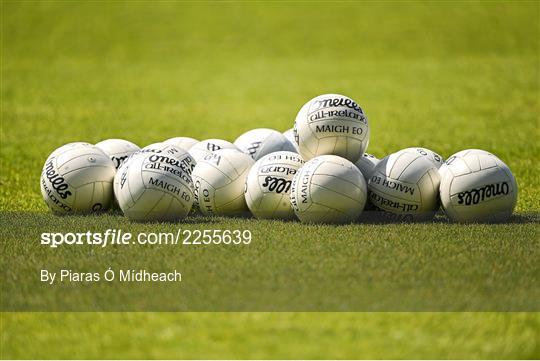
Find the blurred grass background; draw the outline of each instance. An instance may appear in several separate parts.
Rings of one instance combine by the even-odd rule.
[[[8,1],[1,1],[1,79],[2,109],[0,203],[1,211],[46,211],[37,186],[41,167],[49,152],[66,142],[82,140],[93,142],[112,137],[128,138],[141,146],[175,136],[231,139],[254,127],[290,128],[301,105],[316,94],[336,92],[351,96],[366,110],[372,131],[369,152],[379,157],[408,146],[426,146],[446,157],[462,148],[484,148],[500,156],[514,170],[520,189],[518,212],[539,212],[539,190],[539,6],[537,2],[261,2]],[[201,314],[91,313],[85,314],[3,313],[1,319],[1,358],[20,357],[55,358],[157,357],[162,358],[290,358],[382,358],[405,357],[428,358],[539,358],[539,313],[464,314],[314,314]],[[415,233],[389,234],[389,240],[415,238]],[[334,230],[320,230],[332,238]],[[254,220],[250,228],[262,227]]]
[[[177,358],[220,359],[236,358],[241,359],[319,359],[323,358],[344,359],[356,358],[415,359],[453,358],[458,359],[533,359],[538,357],[538,335],[539,319],[523,313],[144,313],[21,313],[10,315],[4,321],[4,326],[13,331],[3,335],[3,341],[11,346],[3,353],[3,357],[48,358],[72,358],[76,356],[95,359],[104,357],[134,359],[138,358],[157,359]]]
[[[45,210],[36,188],[40,167],[49,153],[64,142],[82,140],[93,142],[112,137],[126,137],[142,146],[174,136],[186,135],[201,139],[215,137],[233,140],[242,132],[255,127],[290,128],[301,105],[316,94],[338,92],[350,95],[365,108],[372,130],[369,152],[381,157],[406,146],[428,146],[446,157],[458,150],[475,147],[489,150],[500,156],[516,174],[520,188],[519,210],[540,209],[538,198],[539,181],[535,166],[539,161],[538,122],[538,7],[536,2],[424,3],[389,2],[375,3],[321,2],[186,3],[176,2],[3,2],[3,53],[2,78],[3,114],[2,155],[3,166],[2,209]]]

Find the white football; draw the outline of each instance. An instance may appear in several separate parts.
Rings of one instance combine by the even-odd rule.
[[[119,205],[125,216],[134,221],[171,221],[183,219],[189,212],[194,200],[192,179],[188,171],[192,162],[191,156],[186,152],[181,156],[166,153],[142,152],[131,157],[115,176],[115,195]]]
[[[293,177],[297,173],[299,168],[305,163],[298,153],[287,151],[281,151],[269,154],[259,159],[251,168],[247,177],[245,195],[247,205],[252,214],[256,217],[262,219],[266,218],[289,219],[294,218],[294,212],[291,207],[289,194]]]
[[[234,149],[223,149],[211,153],[199,160],[192,174],[196,198],[200,211],[205,215],[222,215],[233,216],[246,214],[248,210],[244,196],[245,184],[249,170],[254,163],[253,159],[247,155]]]
[[[117,170],[121,166],[124,161],[132,154],[138,151],[140,151],[140,147],[133,143],[129,141],[122,139],[108,139],[95,144],[95,146],[101,149],[106,154],[110,157],[114,164]]]
[[[380,161],[381,160],[372,155],[367,153],[364,153],[355,164],[357,167],[361,172],[365,179],[367,183],[376,166]]]
[[[303,159],[308,160],[320,155],[338,155],[355,163],[366,150],[369,142],[370,131],[367,118],[362,109],[357,103],[347,96],[336,94],[325,94],[312,99],[303,106],[296,117],[294,128],[296,142]]]
[[[443,163],[439,169],[439,173],[441,178],[442,179],[446,172],[448,168],[448,164],[452,163],[454,159],[459,158],[461,158],[467,155],[479,154],[490,155],[494,155],[484,150],[476,149],[466,149],[453,154]]]
[[[255,160],[257,160],[270,153],[281,151],[295,151],[294,147],[282,133],[272,129],[262,128],[250,130],[241,135],[235,140],[234,145],[241,151],[250,156]]]
[[[290,197],[292,207],[296,215],[302,222],[311,223],[345,223],[353,221],[359,217],[365,206],[367,195],[367,187],[363,176],[356,166],[348,160],[335,155],[326,155],[313,158],[304,165],[293,178]]]
[[[174,145],[173,142],[161,142],[155,143],[148,145],[141,150],[141,153],[153,153],[166,154],[179,160],[180,160],[183,165],[184,169],[190,176],[196,164],[194,157],[184,148]],[[197,207],[196,200],[194,199],[192,210],[196,211]],[[117,187],[117,183],[115,182],[114,186]]]
[[[441,181],[440,188],[440,196],[442,205],[445,212],[452,221],[461,222],[493,222],[507,220],[511,215],[516,204],[518,191],[516,181],[512,173],[506,164],[497,157],[486,152],[472,152],[466,155],[452,158],[447,162],[447,168]]]
[[[113,189],[112,184],[116,169],[110,158],[100,149],[88,143],[78,142],[64,145],[52,152],[45,162],[41,175],[40,186],[42,195],[46,203],[53,212],[60,213],[85,213],[109,209],[113,199]]]
[[[195,161],[191,155],[185,150],[176,146],[162,142],[151,144],[132,154],[125,160],[117,171],[117,173],[123,172],[125,168],[131,161],[134,157],[143,157],[150,153],[166,155],[179,161],[179,165],[186,173],[191,174],[195,166]],[[113,186],[115,197],[118,192],[118,188],[120,184],[120,178],[115,176]]]
[[[438,207],[438,191],[440,179],[437,169],[433,162],[423,155],[416,152],[397,152],[386,157],[377,164],[368,182],[370,192],[369,197],[372,204],[379,209],[393,214],[395,218],[402,220],[427,219],[433,216]]]
[[[444,161],[443,157],[431,150],[426,148],[418,147],[413,147],[409,148],[406,148],[399,151],[400,152],[410,152],[419,154],[425,157],[431,161],[437,168],[439,168],[443,165]]]
[[[199,142],[199,141],[193,138],[187,137],[176,137],[165,140],[163,143],[175,145],[176,146],[184,149],[188,152],[193,146]]]
[[[299,153],[298,145],[296,142],[294,130],[293,128],[292,128],[282,133],[292,145],[295,150],[293,150],[297,153]]]
[[[137,157],[143,157],[149,153],[149,152],[140,150],[142,151],[131,154],[120,166],[116,171],[116,174],[122,173],[124,172],[126,168],[133,159]],[[122,178],[115,175],[113,182],[113,188],[114,198],[116,202],[116,206],[118,203],[117,194],[119,194],[119,192],[121,179]]]
[[[239,151],[239,149],[233,144],[227,141],[219,139],[208,139],[197,143],[189,149],[189,152],[195,160],[197,162],[206,156],[210,154],[215,151],[222,149],[231,149]]]
[[[66,151],[67,150],[74,149],[82,145],[83,146],[93,146],[93,144],[86,142],[73,142],[65,144],[64,145],[54,150],[49,156],[49,157],[56,156],[56,155]]]

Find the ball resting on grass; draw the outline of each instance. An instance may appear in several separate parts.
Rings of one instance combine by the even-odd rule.
[[[237,150],[231,149],[221,149],[205,156],[204,158],[199,160],[192,174],[194,185],[196,200],[200,210],[205,215],[215,215],[234,216],[245,215],[248,211],[244,195],[246,178],[251,167],[254,163],[253,159],[247,155]]]
[[[431,150],[426,148],[418,147],[410,147],[412,148],[407,148],[403,149],[398,152],[408,152],[421,155],[425,157],[429,160],[438,168],[439,168],[443,165],[444,161],[443,157]]]
[[[189,212],[192,206],[194,197],[192,180],[189,171],[192,159],[188,153],[184,152],[183,157],[166,153],[143,152],[133,156],[128,161],[115,176],[115,195],[122,212],[130,219],[136,221],[174,221],[183,219]]]
[[[177,160],[179,165],[182,169],[184,171],[190,175],[195,167],[195,161],[191,155],[185,150],[176,146],[162,142],[151,144],[132,154],[125,160],[117,171],[117,173],[122,173],[127,165],[136,157],[141,157],[150,154],[160,154]],[[118,203],[117,195],[119,191],[120,181],[120,177],[115,177],[114,179],[113,186],[116,203]]]
[[[295,175],[305,162],[297,153],[286,151],[281,151],[268,154],[257,161],[252,167],[247,177],[245,195],[248,208],[255,217],[262,219],[292,219],[295,217],[290,202],[290,191],[292,180]]]
[[[40,186],[43,198],[50,209],[56,213],[87,213],[109,209],[113,200],[113,179],[115,175],[116,169],[110,158],[99,148],[88,143],[78,142],[65,145],[52,152],[45,162],[41,173]]]
[[[196,162],[189,152],[184,149],[169,143],[161,142],[157,143],[154,143],[142,148],[140,152],[132,154],[132,156],[136,155],[140,153],[145,154],[151,153],[164,155],[178,160],[180,165],[183,169],[183,170],[189,174],[191,174],[195,166]]]
[[[325,155],[314,158],[306,163],[298,172],[293,179],[291,187],[290,201],[295,214],[303,223],[347,223],[356,220],[364,210],[367,194],[367,187],[363,175],[353,163],[341,157],[332,155]]]
[[[456,158],[461,158],[467,155],[481,154],[488,155],[494,155],[484,150],[476,149],[466,149],[453,154],[443,163],[439,169],[439,173],[442,180],[448,168],[448,165],[452,163]]]
[[[438,191],[440,180],[436,165],[425,156],[416,152],[400,151],[387,156],[377,164],[368,182],[370,200],[375,207],[392,215],[397,220],[402,220],[406,221],[428,219],[432,217],[438,208]]]
[[[449,159],[446,170],[440,184],[440,196],[443,208],[450,220],[458,222],[494,222],[505,221],[511,216],[517,201],[517,186],[514,176],[506,164],[497,157],[486,152],[471,152],[464,156],[460,156]]]

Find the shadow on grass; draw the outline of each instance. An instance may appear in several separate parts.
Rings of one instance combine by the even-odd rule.
[[[42,223],[49,224],[56,219],[70,222],[85,221],[92,223],[106,220],[111,221],[115,221],[122,225],[137,224],[153,224],[157,225],[162,224],[212,224],[222,222],[228,218],[224,218],[198,215],[189,214],[186,218],[180,220],[162,221],[134,221],[130,220],[123,215],[121,211],[113,211],[84,214],[56,214],[48,212],[36,212],[31,211],[27,212],[0,212],[0,221],[2,225],[10,224],[20,226],[24,226],[30,222],[41,224]]]
[[[484,224],[488,225],[503,224],[521,224],[540,223],[540,212],[531,212],[514,214],[506,221],[481,222],[461,223],[453,222],[448,219],[442,211],[437,212],[427,219],[421,220],[416,220],[398,219],[391,215],[376,211],[368,211],[363,213],[359,219],[353,224],[398,224],[402,223],[407,224]]]
[[[131,221],[124,216],[120,210],[112,210],[107,212],[84,214],[56,214],[45,212],[0,212],[0,219],[4,225],[9,224],[23,226],[30,220],[42,222],[48,222],[52,221],[56,218],[65,220],[76,221],[82,219],[90,221],[102,221],[104,218],[110,221],[117,221],[122,224],[147,224],[151,225],[168,224],[185,224],[189,225],[202,224],[212,224],[225,223],[229,221],[240,222],[246,221],[275,222],[277,227],[280,224],[288,224],[301,223],[296,219],[285,220],[275,219],[265,219],[259,220],[248,213],[243,214],[232,217],[218,216],[206,216],[199,213],[191,213],[185,218],[180,220],[162,221]],[[370,210],[364,212],[358,220],[349,223],[339,224],[323,224],[307,223],[306,226],[316,226],[320,225],[333,226],[337,228],[349,225],[363,225],[418,224],[461,224],[451,222],[442,211],[436,212],[425,220],[413,220],[396,218],[394,215],[378,211]],[[509,220],[502,222],[484,222],[466,223],[469,224],[484,224],[488,225],[505,224],[536,224],[540,223],[540,212],[514,213]]]

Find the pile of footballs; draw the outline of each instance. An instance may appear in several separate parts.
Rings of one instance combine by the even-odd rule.
[[[250,213],[258,219],[295,219],[309,223],[348,223],[357,220],[366,209],[400,220],[425,220],[433,217],[441,205],[450,220],[460,222],[505,221],[512,213],[517,200],[517,187],[515,179],[507,165],[496,156],[484,150],[470,149],[453,154],[445,162],[441,156],[426,148],[414,147],[400,150],[380,160],[366,153],[370,134],[368,120],[362,108],[349,97],[336,94],[323,94],[309,101],[300,109],[293,127],[283,133],[270,129],[255,129],[242,134],[232,143],[219,139],[196,140],[188,137],[173,138],[141,148],[127,140],[108,139],[94,145],[82,142],[70,143],[55,150],[46,160],[40,181],[43,198],[52,211],[59,213],[88,213],[119,207],[129,219],[137,221],[178,221],[191,214],[238,216]]]

